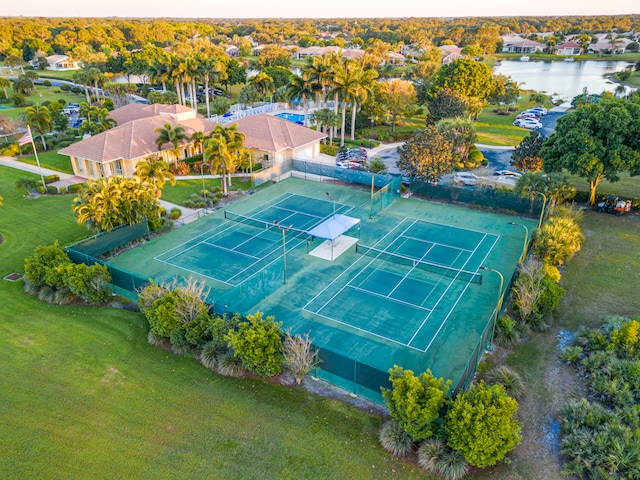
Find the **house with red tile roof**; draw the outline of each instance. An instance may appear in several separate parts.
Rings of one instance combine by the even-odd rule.
[[[188,139],[196,132],[208,133],[218,125],[197,115],[193,109],[180,105],[168,105],[156,104],[150,105],[130,104],[110,112],[110,116],[119,123],[116,127],[83,140],[60,150],[60,154],[69,156],[75,175],[88,178],[97,178],[118,175],[129,177],[133,175],[138,162],[158,158],[170,163],[201,153],[201,147],[197,148],[190,142],[181,143],[177,158],[172,147],[169,143],[158,148],[155,141],[159,134],[155,130],[168,124],[173,128],[182,127]],[[312,159],[320,153],[320,142],[326,135],[289,121],[273,116],[264,114],[245,117],[237,122],[239,131],[246,135],[245,146],[253,150],[256,158],[267,166],[294,158],[301,159]]]
[[[556,51],[554,52],[558,55],[580,55],[582,52],[582,48],[576,41],[570,41],[556,46]]]

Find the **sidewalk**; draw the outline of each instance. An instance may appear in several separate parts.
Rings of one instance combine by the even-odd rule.
[[[12,168],[37,174],[40,174],[40,170],[39,170],[37,165],[33,165],[18,161],[15,157],[2,156],[0,159],[0,165],[3,165]],[[42,175],[48,176],[49,175],[58,175],[61,180],[66,180],[74,177],[74,175],[53,170],[42,167],[41,170]]]

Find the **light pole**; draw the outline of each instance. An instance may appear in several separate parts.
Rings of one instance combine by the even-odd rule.
[[[544,193],[537,191],[533,191],[535,192],[531,192],[535,195],[541,195],[543,198],[543,205],[541,210],[538,228],[541,228],[547,199],[546,195]]]
[[[500,286],[498,292],[498,297],[497,306],[495,312],[495,316],[493,322],[492,331],[486,348],[489,352],[493,350],[492,344],[495,331],[495,328],[500,310],[502,305],[502,290],[504,283],[504,278],[501,272],[497,270],[487,267],[483,266],[479,269],[493,272],[499,275],[500,279]]]
[[[272,221],[276,227],[280,229],[282,233],[283,251],[283,274],[284,284],[288,283],[287,282],[287,275],[286,252],[286,233],[293,225],[287,227],[281,226],[277,220]]]
[[[336,211],[335,206],[335,199],[331,196],[329,192],[326,192],[326,194],[330,201],[332,201],[333,207],[333,218],[335,221],[335,215]]]
[[[513,222],[508,222],[509,225],[519,226],[525,229],[525,235],[524,240],[523,249],[520,261],[522,263],[524,263],[528,241],[529,231],[527,227],[525,225]]]

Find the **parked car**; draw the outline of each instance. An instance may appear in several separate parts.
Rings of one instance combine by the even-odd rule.
[[[361,169],[363,168],[362,164],[357,162],[351,161],[344,161],[340,162],[337,162],[336,165],[338,168],[345,169]]]
[[[515,177],[516,179],[522,175],[520,172],[516,172],[507,170],[499,170],[495,172],[495,175],[499,176],[510,177]]]
[[[525,118],[521,119],[516,119],[513,124],[514,125],[522,128],[531,129],[538,129],[542,128],[542,124],[538,121],[533,119],[528,118]]]
[[[537,113],[542,116],[546,115],[548,112],[548,110],[546,108],[538,106],[537,106],[527,110],[532,112]]]
[[[453,181],[454,183],[459,184],[471,186],[475,186],[478,182],[478,178],[475,174],[468,172],[457,172],[454,174]]]

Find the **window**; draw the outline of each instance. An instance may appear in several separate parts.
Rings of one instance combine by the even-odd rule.
[[[122,169],[121,162],[119,159],[114,162],[113,163],[113,167],[115,174],[120,175],[122,175]]]

